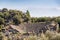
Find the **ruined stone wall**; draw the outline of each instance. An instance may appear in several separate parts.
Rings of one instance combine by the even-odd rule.
[[[18,26],[16,27],[19,27],[19,31],[18,29],[19,33],[21,29],[23,32],[29,32],[27,33],[33,32],[38,33],[42,32],[42,29],[44,33],[45,32],[48,30],[56,31],[58,28],[57,29],[58,25],[56,25],[58,23],[52,23],[54,22],[50,23],[52,22],[48,23],[50,22],[46,23],[47,22],[41,22],[39,23],[31,23],[21,24]],[[12,28],[17,30],[18,28],[17,29],[14,25]],[[51,24],[55,24],[53,25]]]

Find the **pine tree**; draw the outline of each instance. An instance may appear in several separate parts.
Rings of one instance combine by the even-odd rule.
[[[27,9],[26,16],[26,17],[28,21],[26,22],[30,22],[31,20],[30,14],[28,10]]]

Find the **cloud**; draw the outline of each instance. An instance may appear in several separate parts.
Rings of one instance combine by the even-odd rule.
[[[60,4],[58,0],[27,0],[29,1],[26,0],[21,1],[23,0],[17,0],[19,1],[15,0],[16,1],[13,0],[14,1],[10,0],[9,1],[7,0],[8,1],[4,0],[6,1],[2,0],[4,1],[0,0],[0,8],[5,8],[5,7],[9,9],[15,9],[24,11],[29,10],[31,15],[32,16],[36,17],[45,16],[59,16],[60,14],[60,6],[57,4]],[[57,2],[56,3],[56,1],[57,1]]]
[[[36,17],[47,16],[53,17],[54,16],[60,16],[60,9],[54,8],[36,8],[28,10],[30,11],[32,17]]]

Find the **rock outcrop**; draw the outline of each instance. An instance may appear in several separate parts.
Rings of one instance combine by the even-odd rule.
[[[47,30],[54,31],[58,30],[57,26],[58,28],[58,24],[55,22],[41,22],[39,23],[32,23],[20,24],[19,26],[11,25],[9,26],[12,28],[20,32],[21,33],[26,33],[24,32],[33,33],[33,32],[36,33],[41,33],[43,30],[44,34]]]

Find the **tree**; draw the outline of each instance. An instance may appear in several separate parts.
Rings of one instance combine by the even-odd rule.
[[[29,11],[27,9],[26,16],[27,21],[31,21],[31,19]]]
[[[0,16],[0,25],[3,24],[4,24],[4,18],[1,18]]]
[[[8,13],[10,12],[4,12],[4,18],[8,18],[10,14]]]
[[[38,18],[36,17],[37,18],[32,17],[31,20],[32,23],[34,23],[38,22]]]
[[[2,17],[3,19],[4,15],[1,11],[0,13],[0,17]]]
[[[30,14],[28,10],[27,10],[26,14],[30,19]]]
[[[2,11],[3,12],[7,12],[9,10],[7,8],[3,8]]]
[[[60,27],[60,17],[58,17],[54,19],[56,20],[54,21],[58,22],[58,23]]]
[[[22,19],[20,15],[15,15],[13,18],[13,20],[14,24],[18,24],[17,25],[21,23],[22,23],[23,20]]]

